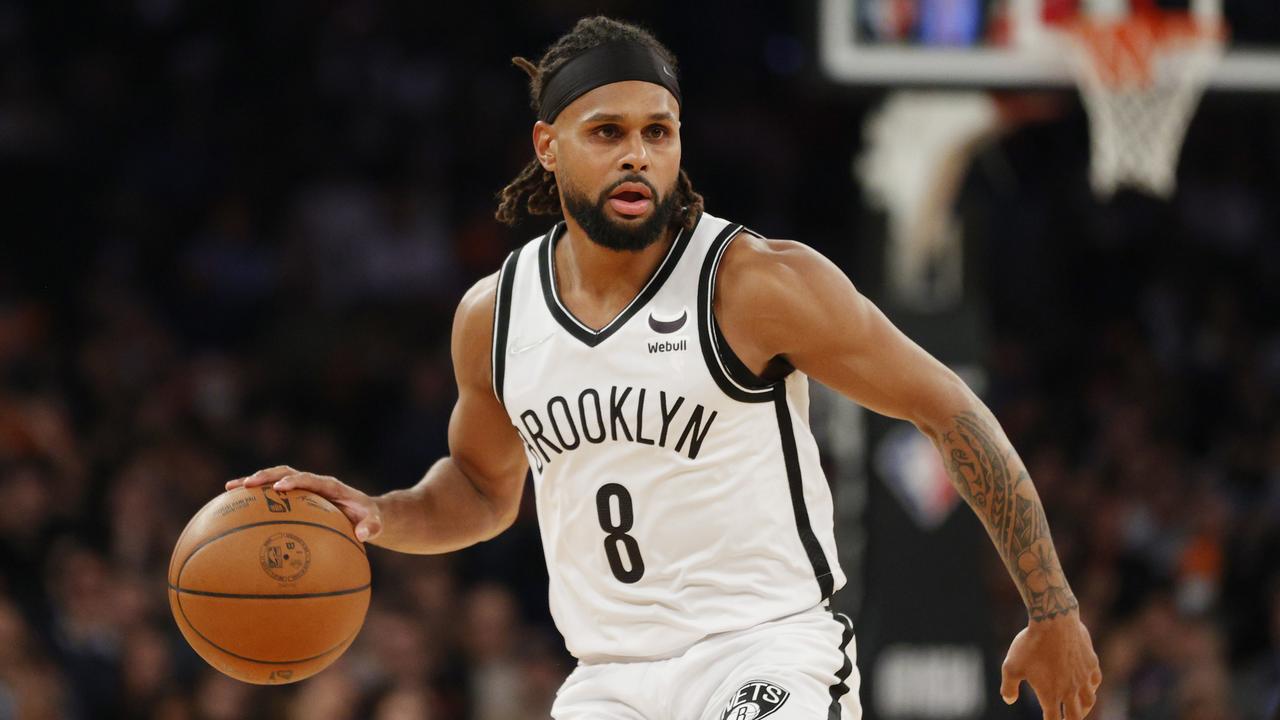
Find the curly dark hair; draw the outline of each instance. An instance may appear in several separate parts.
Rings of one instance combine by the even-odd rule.
[[[552,44],[536,64],[523,57],[512,58],[512,63],[526,72],[530,79],[531,108],[538,114],[543,77],[548,77],[568,61],[588,50],[609,42],[626,41],[636,42],[652,48],[670,67],[677,67],[675,56],[651,34],[642,28],[601,16],[580,19],[571,31]],[[516,225],[524,215],[556,215],[562,212],[554,173],[546,171],[535,157],[521,171],[498,195],[499,203],[495,216],[501,222],[508,225]],[[704,199],[694,190],[686,172],[681,168],[676,185],[676,206],[682,209],[673,216],[672,224],[689,230],[704,209]]]

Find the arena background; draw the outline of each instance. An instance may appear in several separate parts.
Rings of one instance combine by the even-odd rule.
[[[648,25],[682,60],[684,163],[713,213],[744,222],[769,236],[800,239],[828,255],[915,337],[975,380],[1031,468],[1107,677],[1093,718],[1271,718],[1280,696],[1280,101],[1265,92],[1209,95],[1190,128],[1172,202],[1125,193],[1103,202],[1089,191],[1087,122],[1072,92],[1003,97],[1026,112],[977,148],[953,189],[962,251],[931,284],[948,302],[905,302],[888,275],[892,228],[853,166],[866,152],[864,122],[882,110],[887,90],[833,84],[817,68],[814,3],[513,2],[448,4],[383,0],[232,2],[160,0],[102,3],[0,1],[0,652],[0,718],[475,718],[542,718],[571,663],[546,615],[545,574],[531,502],[503,537],[449,557],[412,557],[374,550],[374,602],[360,640],[334,668],[295,687],[258,689],[218,676],[185,647],[168,613],[163,568],[185,520],[230,478],[279,462],[334,475],[370,492],[412,484],[442,452],[453,389],[447,342],[453,308],[462,291],[543,224],[508,230],[493,221],[494,195],[528,159],[530,114],[524,75],[507,63],[512,55],[534,56],[582,15],[601,11]],[[943,487],[909,432],[826,398],[814,407],[838,501],[842,557],[854,579],[836,603],[856,615],[868,718],[1040,717],[1028,694],[1011,710],[997,702],[995,667],[1026,614],[976,521]],[[1280,27],[1275,3],[1245,0],[1262,30]]]

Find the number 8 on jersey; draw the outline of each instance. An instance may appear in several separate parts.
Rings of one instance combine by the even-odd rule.
[[[600,526],[606,533],[604,546],[611,570],[616,578],[623,583],[631,584],[637,582],[644,575],[644,565],[638,544],[634,537],[626,534],[633,527],[634,517],[631,495],[625,487],[617,483],[608,483],[600,487],[596,497]],[[618,498],[618,523],[613,523],[611,503],[612,496]],[[618,548],[619,543],[625,548],[630,569],[625,568]]]

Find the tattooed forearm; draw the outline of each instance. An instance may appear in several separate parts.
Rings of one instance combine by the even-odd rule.
[[[1048,619],[1070,611],[1079,606],[1067,583],[1051,539],[1043,507],[1029,476],[1001,431],[994,423],[973,412],[967,412],[952,418],[949,426],[935,438],[953,483],[982,520],[1018,587],[1033,621]]]

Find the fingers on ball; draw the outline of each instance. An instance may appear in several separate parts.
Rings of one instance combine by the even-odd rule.
[[[287,466],[278,466],[260,470],[240,480],[240,485],[244,487],[254,487],[267,484],[275,481],[280,476],[291,473],[297,472]]]
[[[274,483],[273,487],[278,490],[286,490],[296,488],[301,488],[319,492],[327,489],[332,494],[332,487],[325,481],[329,479],[309,473],[295,471],[280,478]]]

